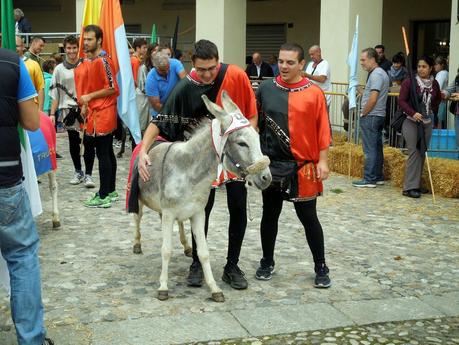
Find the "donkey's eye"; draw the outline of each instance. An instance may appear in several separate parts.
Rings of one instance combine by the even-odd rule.
[[[248,145],[244,142],[239,142],[236,144],[242,147],[247,147],[248,149]]]

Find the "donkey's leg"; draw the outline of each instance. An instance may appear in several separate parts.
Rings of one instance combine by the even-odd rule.
[[[138,214],[134,214],[134,218],[136,229],[134,243],[133,249],[133,253],[138,254],[142,254],[141,243],[141,236],[140,225],[143,214],[143,204],[139,199],[139,210]]]
[[[175,219],[173,215],[169,212],[165,212],[163,211],[161,219],[162,234],[163,238],[163,242],[161,250],[162,260],[162,268],[160,276],[160,286],[158,290],[158,300],[164,300],[168,299],[168,288],[167,284],[168,280],[168,266],[170,261],[172,250],[172,236],[173,226]]]
[[[224,302],[224,296],[222,291],[217,285],[212,273],[209,257],[209,252],[206,240],[204,231],[205,217],[205,211],[200,211],[191,218],[191,226],[194,237],[196,242],[197,248],[197,253],[201,264],[203,269],[205,280],[210,289],[212,293],[212,299],[217,302]]]
[[[59,228],[61,225],[59,216],[58,201],[58,187],[56,178],[55,171],[50,171],[48,174],[50,192],[52,197],[52,218],[53,228]]]
[[[184,223],[182,222],[178,222],[179,229],[180,241],[184,249],[184,253],[187,257],[191,257],[192,255],[192,249],[189,244],[187,238],[184,227]]]

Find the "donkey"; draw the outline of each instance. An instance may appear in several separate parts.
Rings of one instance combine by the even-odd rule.
[[[145,183],[139,178],[139,212],[135,215],[136,231],[136,238],[140,240],[140,224],[143,205],[161,214],[161,222],[163,241],[161,252],[162,256],[162,268],[159,281],[158,300],[168,300],[168,267],[171,255],[172,243],[171,239],[174,221],[182,222],[190,218],[192,232],[196,241],[198,256],[202,266],[205,280],[211,291],[213,301],[224,302],[224,295],[214,280],[209,260],[209,254],[204,231],[205,209],[212,183],[220,173],[222,168],[232,172],[241,177],[247,177],[256,188],[263,189],[268,187],[272,179],[269,167],[269,158],[262,155],[258,134],[224,90],[222,96],[223,109],[211,101],[204,95],[202,97],[207,108],[215,117],[210,126],[208,120],[200,125],[189,141],[159,144],[150,150],[149,156],[152,163],[149,167],[152,178]]]

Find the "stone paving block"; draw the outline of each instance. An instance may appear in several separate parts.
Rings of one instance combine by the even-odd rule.
[[[436,296],[432,295],[426,296],[422,296],[420,299],[424,302],[441,311],[448,316],[459,316],[459,292],[451,292],[453,293],[448,293],[441,296]]]
[[[320,303],[296,305],[289,306],[269,307],[231,311],[233,314],[250,334],[256,336],[312,330],[331,328],[345,326],[353,324],[352,320],[328,304]]]
[[[351,301],[334,303],[333,306],[349,317],[359,325],[382,322],[397,321],[432,318],[445,316],[442,312],[414,297],[408,297],[406,298],[399,298],[376,300],[371,300]]]
[[[77,325],[66,326],[48,327],[47,330],[47,336],[54,340],[56,345],[61,344],[84,345],[91,345],[92,333],[90,326],[77,324]]]
[[[14,331],[1,331],[0,334],[0,344],[3,345],[17,345],[16,335]]]
[[[238,322],[230,313],[224,312],[212,312],[214,313],[192,314],[147,318],[117,322],[104,322],[93,325],[93,345],[125,345],[129,344],[142,345],[149,345],[176,344],[188,342],[207,341],[218,339],[244,337],[249,335]]]

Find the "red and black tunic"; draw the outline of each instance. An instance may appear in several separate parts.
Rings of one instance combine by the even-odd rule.
[[[326,103],[323,91],[318,87],[305,78],[295,84],[287,84],[279,77],[263,82],[258,89],[256,97],[258,103],[260,136],[262,152],[268,156],[273,161],[296,161],[301,167],[298,172],[298,196],[292,200],[297,201],[312,199],[321,194],[323,187],[321,180],[316,178],[316,165],[319,160],[321,150],[327,149],[331,142],[329,122]],[[267,117],[273,120],[289,140],[289,146],[285,145],[285,141],[267,124]]]

